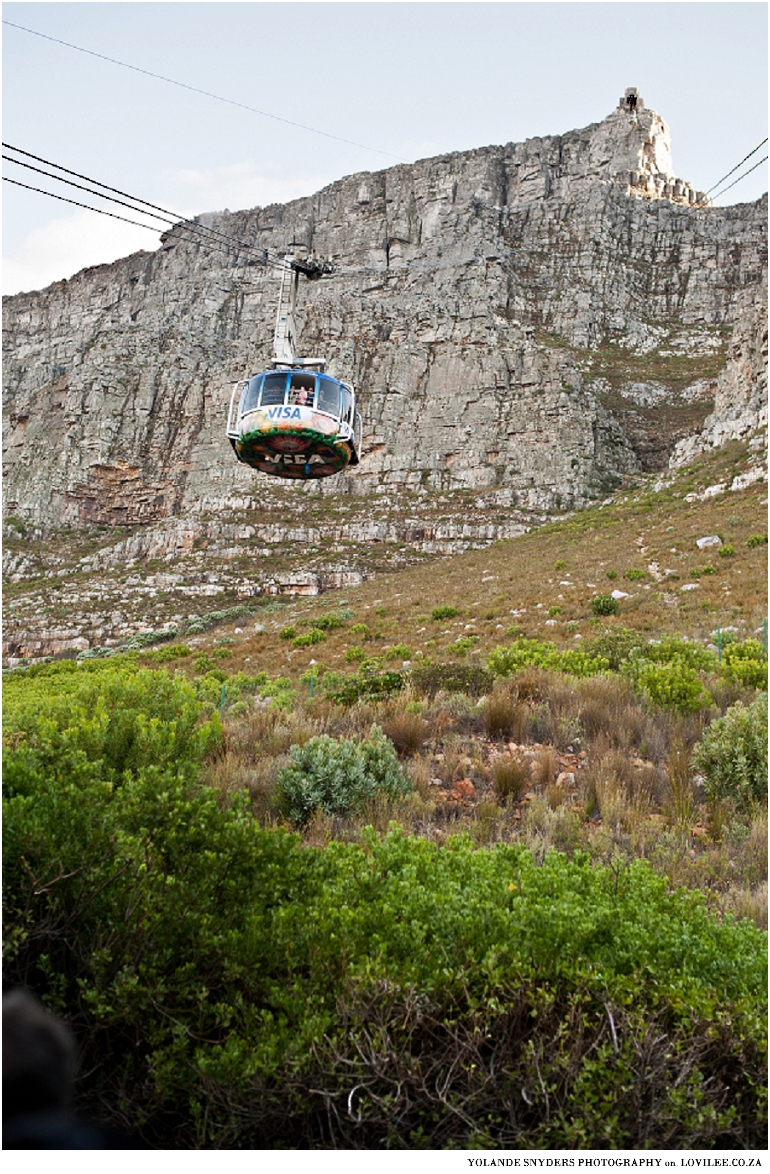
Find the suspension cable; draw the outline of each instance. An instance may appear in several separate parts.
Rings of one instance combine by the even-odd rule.
[[[754,154],[766,143],[769,141],[767,137],[759,144],[733,168],[706,192],[707,195],[719,187],[724,180],[730,177],[737,170]]]
[[[7,155],[2,156],[8,161],[37,172],[55,180],[97,196],[162,221],[174,227],[182,223],[192,231],[200,235],[211,235],[259,255],[261,263],[270,263],[267,249],[258,249],[246,242],[192,220],[177,215],[171,211],[93,179],[6,143],[2,143],[4,147],[70,175],[76,176],[108,192],[114,192],[132,201],[130,205],[104,193],[87,188],[61,176],[57,176]],[[145,206],[139,208],[132,206],[137,204]],[[276,260],[273,264],[283,263]],[[154,208],[158,211],[146,211]]]
[[[767,161],[768,157],[766,154],[766,156],[736,179],[724,189],[716,194],[715,199],[721,198],[724,194],[751,173]]]
[[[240,102],[165,76],[49,35],[5,19],[1,23],[16,29],[133,71],[178,87],[239,108],[312,133],[368,151],[389,157],[401,162],[409,162],[398,155],[351,140],[250,106]]]

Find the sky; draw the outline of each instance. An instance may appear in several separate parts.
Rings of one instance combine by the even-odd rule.
[[[674,171],[700,191],[709,189],[767,136],[767,4],[699,2],[359,3],[253,2],[97,3],[4,3],[3,20],[137,67],[131,70],[3,24],[3,141],[185,216],[228,208],[233,211],[305,196],[348,174],[454,151],[566,132],[606,118],[631,84],[671,127]],[[158,246],[158,235],[3,183],[3,293],[37,289],[92,265]],[[768,189],[765,163],[716,203],[753,201]],[[89,203],[92,198],[4,162],[4,175]],[[260,114],[137,72],[144,70],[260,110]],[[764,157],[765,146],[741,170]]]

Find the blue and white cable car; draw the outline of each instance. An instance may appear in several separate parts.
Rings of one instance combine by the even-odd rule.
[[[329,266],[287,259],[282,274],[275,338],[275,358],[270,368],[236,384],[231,396],[226,433],[239,460],[260,471],[285,478],[310,479],[332,475],[360,462],[362,425],[352,384],[327,376],[323,359],[301,359],[294,357],[295,345],[294,313],[299,272],[314,276],[329,271]]]

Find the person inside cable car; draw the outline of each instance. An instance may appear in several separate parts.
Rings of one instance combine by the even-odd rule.
[[[313,407],[313,392],[306,388],[300,388],[295,397],[294,402],[300,406]]]

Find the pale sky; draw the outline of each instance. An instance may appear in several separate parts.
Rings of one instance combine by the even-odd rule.
[[[564,132],[599,121],[612,111],[626,87],[632,84],[671,127],[674,170],[700,190],[708,190],[767,135],[767,7],[765,3],[576,2],[572,3],[292,3],[5,3],[2,19],[361,145],[356,146],[223,103],[3,25],[3,139],[10,144],[184,215],[282,202],[311,193],[347,174],[386,167],[405,160]],[[3,292],[27,291],[157,243],[159,236],[3,183]],[[766,163],[716,202],[725,204],[752,201],[767,190]],[[4,174],[90,204],[94,199],[4,162]],[[762,159],[766,146],[746,166]]]

